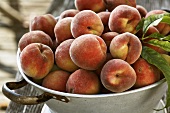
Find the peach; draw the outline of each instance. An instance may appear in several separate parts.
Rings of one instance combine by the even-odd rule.
[[[110,15],[110,13],[111,12],[103,11],[96,14],[101,18],[101,19],[104,26],[104,30],[103,33],[109,32],[110,30],[108,24],[109,19]]]
[[[47,74],[47,76],[45,76],[42,82],[42,86],[47,88],[50,89],[57,91],[66,92],[66,84],[68,79],[70,75],[70,73],[66,71],[60,70],[56,70],[58,71],[49,72],[51,73]]]
[[[78,11],[87,10],[91,10],[97,13],[98,12],[100,12],[106,10],[105,4],[103,0],[75,0],[75,5],[76,9],[80,10]]]
[[[142,50],[142,46],[141,42],[138,37],[131,33],[127,32],[125,33],[123,33],[118,35],[113,38],[110,44],[110,53],[112,54],[113,58],[116,58],[121,59],[126,61],[130,64],[132,64],[140,57]]]
[[[111,13],[109,18],[109,22],[108,24],[111,31],[119,33],[129,32],[135,34],[136,32],[136,27],[141,19],[141,18],[140,14],[136,8],[126,5],[120,5],[116,7]]]
[[[100,92],[100,81],[98,77],[94,72],[82,69],[79,69],[77,70],[71,74],[68,80],[66,85],[66,89],[68,93],[81,94],[96,94]]]
[[[59,17],[59,21],[60,20],[67,17],[73,17],[80,11],[76,9],[66,9],[68,10],[64,10],[63,13],[62,11]]]
[[[158,30],[160,34],[167,35],[170,31],[170,25],[163,22],[161,22],[156,26],[155,26]],[[145,17],[146,18],[152,15],[158,14],[162,14],[167,13],[166,11],[162,10],[152,10],[148,12]]]
[[[55,26],[54,29],[55,36],[56,38],[56,42],[60,44],[61,42],[67,39],[73,39],[73,38],[70,27],[71,23],[73,19],[73,17],[68,17],[64,18],[59,21],[58,22]]]
[[[79,68],[71,59],[69,52],[70,47],[72,43],[74,40],[75,39],[70,39],[63,41],[57,48],[55,52],[55,61],[58,67],[64,70],[71,72],[73,72]]]
[[[41,43],[46,45],[50,47],[51,49],[53,47],[53,43],[49,35],[48,35],[42,31],[37,30],[35,31],[31,31],[27,33],[24,34],[20,39],[18,43],[18,46],[20,49],[21,52],[25,47],[31,43]]]
[[[141,16],[141,18],[145,17],[147,13],[147,12],[146,8],[140,5],[136,5],[136,8],[139,12]]]
[[[88,10],[84,10],[82,11],[81,11],[74,16],[73,19],[71,23],[71,32],[74,38],[78,38],[77,37],[82,35],[85,34],[94,34],[100,36],[102,33],[104,29],[104,26],[100,18],[94,11]]]
[[[131,66],[131,65],[126,62],[126,61],[119,59],[111,59],[113,60],[109,60],[103,67],[101,71],[101,76],[100,74],[101,81],[104,87],[109,90],[113,92],[122,92],[127,90],[131,88],[135,84],[136,80],[136,74],[134,70]]]
[[[104,62],[106,58],[106,55],[107,47],[103,39],[100,37],[96,35],[90,34],[86,34],[78,37],[73,41],[70,47],[69,53],[72,60],[75,64],[81,68],[89,70],[95,70],[99,68]]]
[[[132,65],[136,73],[137,78],[136,80],[136,84],[135,82],[134,88],[138,88],[146,86],[154,83],[158,81],[159,79],[160,81],[160,70],[153,65],[149,64],[145,59],[141,58],[140,58]]]
[[[101,36],[101,37],[105,42],[108,48],[109,48],[111,41],[114,37],[118,35],[118,33],[116,32],[105,32],[107,33],[103,33]]]
[[[105,2],[106,6],[107,10],[108,8],[108,11],[112,12],[110,11],[114,10],[117,6],[122,5],[126,5],[131,6],[135,8],[136,8],[136,0],[102,0]]]
[[[57,22],[54,16],[50,14],[43,14],[45,15],[35,16],[31,21],[30,28],[31,32],[33,30],[39,30],[43,31],[50,36],[53,41],[55,39],[54,30],[55,25]]]
[[[54,64],[54,55],[52,50],[49,46],[39,43],[32,43],[30,44],[24,48],[20,55],[20,61],[21,67],[23,71],[26,75],[35,79],[41,79],[45,77],[50,71],[52,68]]]

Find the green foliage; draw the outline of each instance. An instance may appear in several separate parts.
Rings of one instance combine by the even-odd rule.
[[[169,107],[170,105],[170,66],[167,62],[159,53],[152,49],[148,47],[144,46],[142,50],[141,56],[151,64],[156,66],[157,68],[161,70],[165,77],[168,85],[167,100],[166,107]]]
[[[141,29],[142,29],[143,33],[145,34],[150,26],[157,26],[160,22],[164,22],[165,23],[170,24],[170,13],[166,13],[164,14],[158,14],[152,15],[146,18],[141,19],[141,20],[136,28],[137,31]]]
[[[156,39],[151,39],[153,40],[150,40],[146,43],[148,43],[155,46],[159,47],[168,52],[170,52],[170,42],[168,41],[160,41]]]
[[[159,47],[167,51],[168,52],[170,52],[170,35],[166,36],[163,35],[159,33],[154,33],[150,35],[145,37],[145,35],[150,26],[156,26],[161,22],[162,22],[166,23],[170,25],[170,13],[166,13],[164,14],[158,14],[152,15],[146,18],[141,19],[141,20],[136,28],[137,31],[142,30],[143,34],[141,41],[144,43],[148,43],[155,46]],[[170,107],[170,66],[166,60],[160,55],[161,54],[152,49],[148,47],[144,46],[143,45],[141,56],[151,64],[155,65],[157,68],[161,70],[164,75],[168,85],[168,88],[166,102],[166,106],[164,107]],[[146,39],[149,39],[149,41],[144,40]]]

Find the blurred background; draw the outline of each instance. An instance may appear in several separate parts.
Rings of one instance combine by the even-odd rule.
[[[7,82],[10,82],[15,81],[16,74],[18,70],[17,65],[16,55],[17,51],[17,45],[19,40],[22,36],[25,33],[29,31],[29,23],[32,18],[38,15],[41,15],[46,13],[50,13],[54,15],[54,16],[58,16],[63,10],[69,9],[74,7],[74,0],[1,0],[0,3],[0,113],[6,112],[5,111],[6,107],[9,103],[10,102],[2,93],[2,85]]]
[[[29,22],[33,17],[37,15],[41,15],[46,13],[50,13],[54,15],[54,16],[58,16],[63,10],[69,9],[74,7],[74,0],[1,0],[0,3],[0,88],[1,88],[4,83],[11,81],[15,81],[15,76],[18,70],[17,68],[16,55],[17,49],[17,45],[19,40],[23,34],[29,31]],[[170,4],[170,0],[137,0],[137,4],[139,4],[143,6],[149,11],[155,9],[162,9],[160,8],[166,9],[168,8]],[[0,113],[6,112],[5,111],[6,107],[9,103],[9,100],[2,94],[2,90],[0,89]]]
[[[17,46],[18,41],[23,34],[28,31],[29,22],[31,18],[31,16],[39,15],[43,14],[47,11],[49,6],[52,1],[53,0],[1,0],[0,3],[0,88],[1,88],[4,83],[11,81],[15,81],[15,76],[17,72],[18,68],[17,70],[16,56]],[[0,89],[0,109],[0,113],[3,113],[5,108],[6,108],[6,105],[8,105],[9,101],[6,97],[4,97],[2,93],[2,89]]]

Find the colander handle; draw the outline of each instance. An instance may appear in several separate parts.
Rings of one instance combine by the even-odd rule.
[[[4,84],[3,83],[2,91],[5,96],[12,101],[18,103],[18,104],[29,105],[33,105],[42,103],[48,101],[50,99],[55,99],[63,102],[67,102],[65,103],[69,102],[69,99],[64,96],[51,94],[46,92],[42,93],[41,95],[35,96],[25,96],[18,94],[11,90],[15,90],[23,87],[27,85],[28,84],[25,80],[24,78],[23,80],[22,80],[18,82],[8,82]]]

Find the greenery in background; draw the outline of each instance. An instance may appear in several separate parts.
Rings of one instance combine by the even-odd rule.
[[[149,16],[148,18],[144,18],[141,20],[136,28],[137,31],[142,30],[143,32],[143,36],[141,37],[141,41],[144,43],[148,43],[155,46],[159,47],[167,51],[168,52],[170,52],[170,35],[166,36],[163,35],[159,33],[154,33],[146,37],[145,38],[145,33],[146,33],[150,26],[157,26],[160,22],[164,22],[170,25],[170,13],[166,13],[164,14],[160,14]],[[150,48],[145,46],[143,46],[141,56],[151,64],[156,66],[157,68],[161,70],[164,75],[168,85],[168,88],[166,102],[166,106],[164,107],[170,107],[170,66],[166,60],[161,56],[161,54]],[[144,39],[149,39],[147,38],[152,38],[152,40],[150,40],[147,42],[144,41]],[[154,36],[154,40],[153,38]]]

